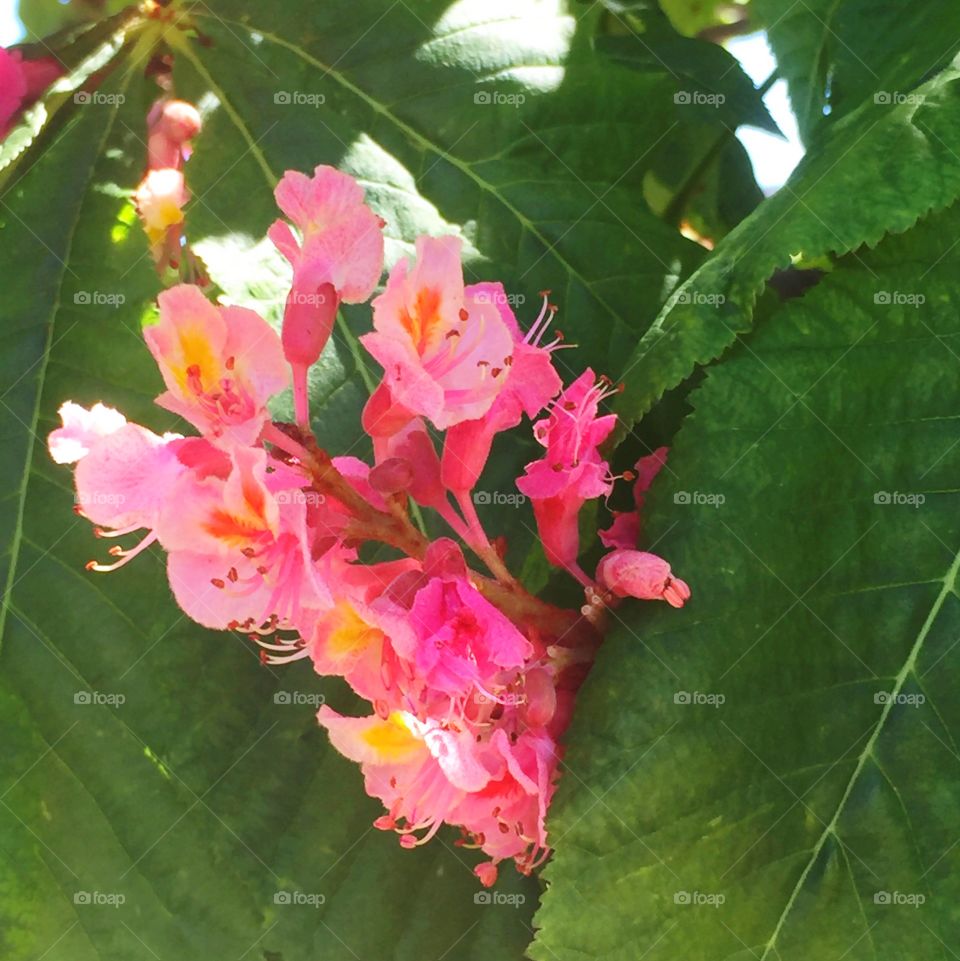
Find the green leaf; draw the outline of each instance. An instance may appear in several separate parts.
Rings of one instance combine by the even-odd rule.
[[[639,343],[625,368],[626,390],[617,406],[626,429],[653,407],[663,392],[683,382],[697,364],[705,364],[720,356],[751,325],[755,300],[775,271],[794,262],[811,263],[829,254],[845,254],[865,244],[874,245],[888,232],[904,232],[928,211],[944,208],[960,193],[960,72],[952,66],[915,91],[916,101],[891,105],[867,104],[832,130],[821,150],[807,156],[781,191],[762,205],[720,243],[710,258],[676,291]]]
[[[960,466],[957,431],[960,294],[951,252],[960,217],[955,207],[871,251],[848,257],[810,293],[774,314],[708,373],[649,498],[645,537],[692,586],[693,598],[680,612],[661,604],[624,605],[579,698],[550,829],[557,848],[531,954],[536,959],[763,961],[947,959],[960,947],[957,858],[960,718],[955,693],[960,677],[960,531],[956,479]]]
[[[870,0],[806,0],[801,4],[786,0],[755,0],[756,13],[766,21],[769,40],[781,71],[788,82],[791,101],[803,139],[808,142],[865,101],[877,96],[881,102],[889,103],[910,93],[916,85],[947,64],[960,48],[960,7],[949,0],[914,0],[879,4]]]

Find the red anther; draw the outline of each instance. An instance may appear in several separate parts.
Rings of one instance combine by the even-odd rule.
[[[513,362],[513,356],[511,355],[504,359],[504,365],[508,367],[512,366]]]
[[[72,509],[74,513],[78,516],[83,517],[84,515],[81,507],[79,504],[75,504]]]
[[[267,653],[264,649],[260,649],[259,654],[259,659],[262,665],[269,665],[269,657]]]
[[[254,548],[250,547],[246,547],[241,550],[242,555],[249,559],[254,557],[256,553]]]
[[[211,578],[211,584],[217,588],[222,589],[225,587],[225,583],[222,579],[216,578]]]
[[[235,356],[231,356],[226,359],[225,364],[225,368],[230,371],[234,370],[235,366]]]
[[[506,834],[510,832],[510,828],[505,822],[501,822],[498,827],[501,833]]]
[[[541,297],[548,298],[551,293],[550,289],[540,290],[538,295]]]
[[[101,528],[96,527],[93,531],[95,538],[102,538],[106,536],[106,532]]]
[[[122,547],[118,545],[112,545],[108,550],[108,554],[112,556],[117,557],[122,556],[124,552]]]
[[[501,374],[503,369],[499,367],[491,369],[491,376],[495,378]]]
[[[238,629],[240,625],[237,620],[232,620],[227,624],[226,629],[230,631],[234,631]]]
[[[464,308],[459,309],[459,319],[462,321],[467,321],[469,317],[469,312]]]
[[[455,329],[451,329],[445,336],[445,338],[448,339],[455,337],[460,337],[461,333]]]
[[[201,372],[199,365],[193,364],[187,367],[186,372],[189,377],[199,377]]]
[[[623,472],[622,477],[624,481],[631,482],[636,479],[636,475],[634,471],[628,469]]]
[[[239,577],[238,573],[235,567],[231,567],[228,572],[227,577],[231,582],[235,583],[238,581]]]
[[[85,568],[87,571],[91,571],[95,569],[97,565],[97,560],[90,560],[85,564]]]

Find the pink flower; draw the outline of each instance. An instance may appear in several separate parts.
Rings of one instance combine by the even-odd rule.
[[[602,382],[597,383],[593,371],[588,368],[573,384],[566,388],[552,405],[549,415],[534,425],[535,436],[546,449],[544,457],[527,465],[524,476],[517,480],[517,487],[531,499],[547,559],[555,565],[565,567],[582,581],[589,582],[576,563],[579,546],[578,520],[580,509],[587,500],[608,494],[612,487],[608,464],[599,454],[598,447],[612,431],[616,421],[615,415],[598,416],[599,402],[611,393]]]
[[[424,559],[424,581],[412,596],[408,615],[404,612],[394,618],[395,626],[391,636],[393,647],[400,658],[410,664],[412,676],[427,689],[454,698],[465,698],[475,691],[496,698],[487,688],[516,674],[533,652],[531,644],[510,620],[484,598],[468,579],[462,553],[452,540],[440,539],[431,545]]]
[[[367,793],[383,802],[389,813],[375,821],[377,828],[399,832],[403,847],[413,847],[429,840],[444,822],[452,808],[469,792],[483,789],[491,775],[477,759],[472,734],[464,728],[444,725],[434,720],[422,722],[408,712],[394,711],[386,719],[376,715],[364,718],[345,717],[325,706],[320,708],[317,719],[327,730],[332,744],[342,754],[361,765]],[[427,833],[418,839],[417,831]]]
[[[26,80],[23,71],[19,52],[0,48],[0,139],[6,136],[20,110],[23,101],[26,95],[27,87]]]
[[[202,121],[199,113],[193,105],[181,100],[167,100],[161,99],[154,104],[147,117],[148,139],[148,168],[152,170],[167,169],[181,169],[191,152],[190,141],[201,131]]]
[[[32,61],[23,61],[20,51],[0,48],[0,142],[6,137],[10,130],[19,120],[21,113],[38,99],[52,83],[65,73],[63,68],[53,57],[42,57]]]
[[[635,465],[636,477],[633,489],[635,510],[626,512],[615,513],[614,520],[610,528],[598,531],[599,538],[605,547],[612,548],[616,547],[630,549],[635,548],[639,540],[641,524],[641,515],[646,493],[655,478],[666,462],[668,452],[668,448],[664,446],[657,449],[652,453],[639,459]]]
[[[189,198],[182,171],[175,169],[158,169],[148,171],[135,192],[134,201],[150,246],[151,254],[158,268],[177,267],[180,256],[180,240],[184,218],[183,209]]]
[[[455,237],[432,238],[423,236],[416,239],[417,259],[412,268],[404,258],[391,271],[385,291],[373,301],[375,331],[360,338],[364,345],[384,369],[384,384],[392,402],[413,416],[424,416],[440,430],[486,415],[503,387],[515,348],[514,337],[497,306],[487,294],[488,284],[464,288],[460,257],[461,241]]]
[[[285,387],[289,378],[277,335],[259,315],[245,308],[213,306],[194,285],[179,285],[159,294],[160,315],[158,323],[145,329],[145,339],[159,366],[168,390],[157,398],[157,404],[182,416],[212,440],[222,446],[247,445],[255,442],[268,418],[267,403],[271,396]]]
[[[552,365],[551,352],[559,340],[545,347],[540,345],[554,312],[545,298],[539,315],[527,334],[523,335],[509,306],[505,291],[500,283],[483,283],[468,288],[480,302],[495,304],[513,339],[514,345],[504,384],[486,413],[480,418],[461,422],[450,428],[446,435],[443,453],[442,474],[445,486],[456,492],[467,492],[473,489],[488,459],[494,435],[519,425],[522,414],[534,418],[560,390],[563,383]]]
[[[340,301],[359,304],[370,296],[382,272],[384,251],[383,222],[364,202],[363,190],[354,178],[331,167],[322,165],[316,167],[312,178],[296,171],[287,171],[274,192],[279,207],[299,229],[302,239],[300,244],[286,222],[278,220],[270,227],[269,235],[277,248],[293,265],[293,283],[285,308],[282,338],[286,358],[293,368],[295,401],[298,421],[304,426],[308,420],[306,371],[318,358],[331,333]]]
[[[673,575],[669,564],[655,554],[633,550],[617,549],[602,558],[597,569],[597,581],[618,597],[631,597],[647,600],[663,600],[677,608],[682,607],[692,594],[686,583]]]
[[[63,426],[51,432],[48,439],[49,450],[54,461],[59,464],[74,463],[88,454],[91,447],[102,437],[114,433],[127,423],[126,418],[118,411],[99,403],[94,404],[89,410],[68,400],[60,406],[59,411]]]
[[[156,531],[162,546],[169,552],[168,573],[172,590],[181,608],[198,623],[217,629],[236,627],[255,630],[266,624],[271,629],[289,629],[302,620],[306,608],[327,606],[333,601],[325,584],[319,579],[311,557],[306,522],[306,499],[295,485],[302,482],[278,464],[268,464],[268,455],[263,449],[238,447],[231,451],[229,473],[183,474],[168,490]]]
[[[494,772],[482,789],[467,794],[448,815],[449,820],[461,826],[469,835],[481,841],[482,850],[494,859],[489,867],[479,866],[478,876],[487,887],[496,879],[496,862],[509,858],[516,859],[518,867],[523,873],[528,873],[549,854],[545,825],[546,810],[552,797],[559,755],[556,743],[542,730],[528,729],[511,737],[503,727],[498,727],[490,737],[484,756],[486,767]]]

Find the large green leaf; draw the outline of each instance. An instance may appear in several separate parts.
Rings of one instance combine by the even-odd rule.
[[[822,129],[873,97],[890,102],[909,93],[920,82],[950,61],[960,47],[960,6],[950,0],[809,0],[799,3],[783,0],[755,0],[756,13],[767,23],[767,33],[783,76],[788,80],[790,96],[802,137],[807,141],[821,133]]]
[[[921,961],[954,957],[960,947],[958,811],[960,718],[955,693],[960,676],[960,515],[957,495],[960,449],[957,439],[960,294],[952,253],[960,212],[951,210],[861,256],[849,257],[813,291],[774,314],[707,376],[650,497],[647,538],[692,585],[693,598],[681,612],[659,605],[623,606],[580,697],[550,830],[557,846],[532,955],[538,959],[762,961]]]
[[[629,427],[655,404],[664,391],[683,382],[697,364],[706,364],[721,355],[752,323],[754,302],[770,275],[794,261],[810,263],[831,253],[846,254],[863,244],[875,245],[885,233],[906,231],[923,214],[947,206],[960,192],[960,71],[952,66],[915,91],[915,99],[907,103],[865,105],[831,131],[823,149],[807,156],[784,187],[727,236],[701,268],[675,293],[641,339],[624,371],[627,388],[618,406],[625,427]]]

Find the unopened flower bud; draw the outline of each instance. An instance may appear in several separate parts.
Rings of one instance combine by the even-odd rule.
[[[282,343],[286,360],[293,365],[308,367],[317,361],[331,333],[339,303],[337,293],[332,284],[322,283],[312,291],[306,291],[295,284],[287,298],[282,329]]]
[[[597,580],[618,597],[632,597],[645,600],[664,600],[675,607],[680,608],[691,595],[688,585],[683,581],[673,576],[669,564],[661,558],[651,553],[625,549],[613,551],[600,560],[597,570]]]

